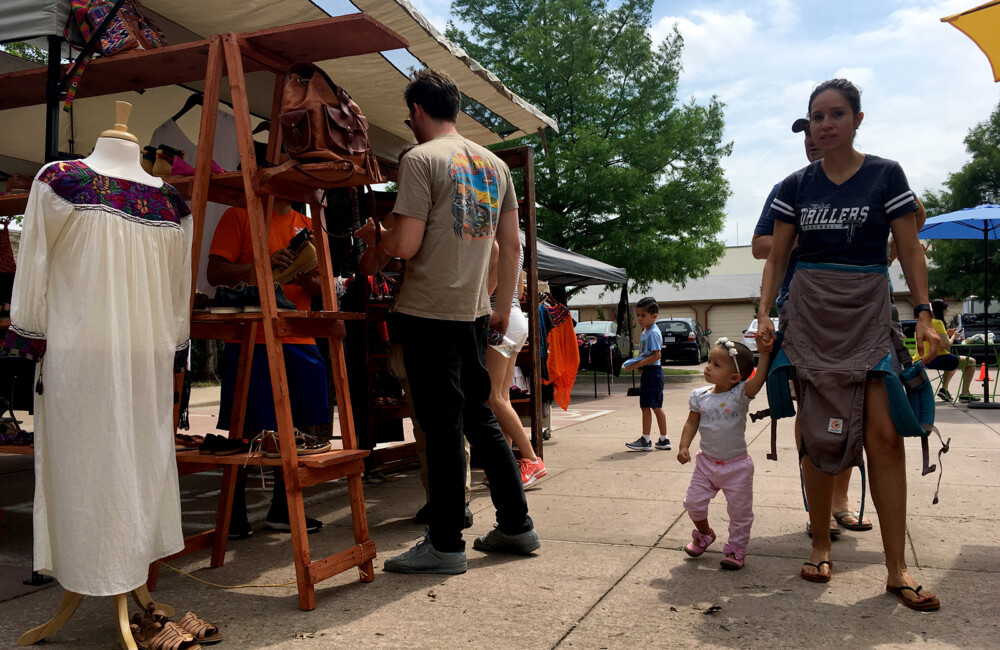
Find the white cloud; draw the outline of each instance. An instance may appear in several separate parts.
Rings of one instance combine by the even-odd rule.
[[[657,21],[649,31],[655,43],[661,42],[676,24],[684,40],[683,62],[685,74],[698,76],[712,73],[715,68],[726,65],[755,41],[759,36],[756,23],[742,9],[728,15],[708,10],[692,9],[689,16],[666,16]]]

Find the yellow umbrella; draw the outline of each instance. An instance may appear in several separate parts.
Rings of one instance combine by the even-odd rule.
[[[951,16],[941,18],[941,22],[947,22],[951,24],[975,42],[987,57],[990,62],[993,72],[995,81],[1000,81],[1000,0],[994,0],[971,9]]]

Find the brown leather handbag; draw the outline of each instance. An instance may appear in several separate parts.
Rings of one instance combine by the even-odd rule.
[[[291,69],[283,90],[279,122],[285,151],[296,163],[349,161],[355,165],[357,173],[363,173],[369,177],[368,182],[376,183],[384,181],[368,139],[368,122],[357,105],[343,88],[337,86],[322,69],[312,63],[296,63]]]

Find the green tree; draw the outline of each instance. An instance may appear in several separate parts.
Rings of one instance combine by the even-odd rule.
[[[536,186],[539,236],[553,243],[625,269],[641,290],[654,281],[680,282],[704,275],[725,250],[717,236],[723,227],[724,207],[730,189],[719,160],[731,152],[731,144],[723,144],[723,105],[714,98],[703,105],[678,102],[677,88],[683,40],[675,28],[663,42],[655,45],[649,36],[652,0],[499,0],[487,3],[464,0],[452,0],[452,13],[470,27],[468,35],[450,23],[447,35],[508,84],[514,91],[558,121],[560,132],[547,131],[548,155],[544,154],[537,134],[524,139],[536,149]]]
[[[20,58],[43,64],[47,63],[47,56],[44,51],[23,41],[16,41],[1,45],[0,49]]]
[[[924,194],[923,200],[929,216],[950,212],[987,203],[1000,203],[1000,104],[986,120],[972,127],[964,141],[971,159],[960,171],[950,174],[943,191],[937,193],[929,191]],[[933,264],[927,272],[931,296],[962,298],[974,295],[982,299],[985,294],[983,263],[983,240],[978,238],[967,240],[935,240],[927,255]],[[1000,300],[1000,243],[992,239],[988,245],[990,289],[990,300]]]

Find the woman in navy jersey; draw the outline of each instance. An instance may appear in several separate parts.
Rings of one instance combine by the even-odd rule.
[[[892,161],[855,150],[854,136],[862,121],[859,90],[847,80],[835,79],[819,84],[810,96],[808,114],[812,139],[824,152],[823,158],[788,176],[770,207],[775,223],[772,247],[764,269],[758,320],[762,324],[758,336],[771,341],[776,336],[769,315],[797,235],[799,259],[789,302],[789,325],[782,347],[796,368],[799,416],[802,427],[802,469],[813,530],[825,530],[831,507],[835,472],[860,461],[862,443],[867,456],[872,497],[877,509],[888,573],[886,589],[911,609],[932,610],[940,606],[939,600],[912,577],[905,564],[906,486],[904,445],[892,422],[884,384],[867,373],[890,351],[887,258],[887,238],[892,234],[907,283],[917,304],[915,336],[919,347],[926,341],[934,354],[940,342],[932,327],[928,299],[925,258],[918,239],[914,216],[917,206],[900,165]],[[829,582],[832,572],[829,535],[814,535],[809,562],[802,567],[801,578],[814,582]]]

